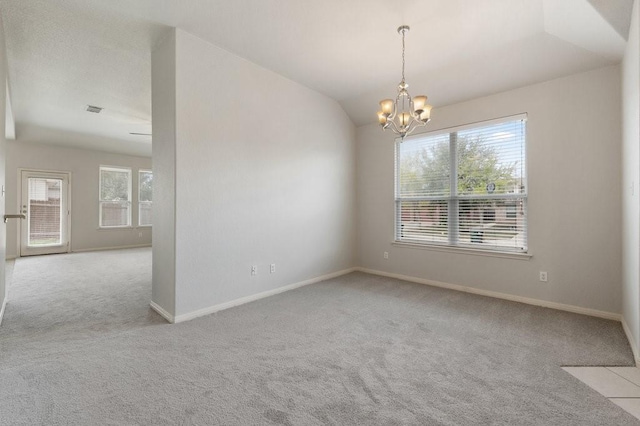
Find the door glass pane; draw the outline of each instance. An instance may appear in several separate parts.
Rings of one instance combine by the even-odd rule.
[[[61,238],[62,233],[61,226],[61,196],[62,180],[58,179],[36,178],[28,178],[28,246],[33,247],[38,247],[50,245],[58,245],[62,243]]]

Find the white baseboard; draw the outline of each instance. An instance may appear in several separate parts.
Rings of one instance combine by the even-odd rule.
[[[151,244],[143,244],[139,245],[133,245],[119,246],[101,247],[97,248],[79,249],[72,249],[71,252],[74,253],[84,252],[101,251],[113,250],[128,249],[148,247],[151,247]]]
[[[621,321],[623,317],[619,314],[571,305],[531,298],[513,295],[454,284],[447,283],[391,273],[363,268],[355,268],[356,270],[371,274],[388,277],[416,283],[476,294],[496,298],[559,310],[612,320]]]
[[[175,323],[175,317],[169,313],[159,305],[152,301],[150,303],[150,307],[160,315],[166,319],[169,323]]]
[[[622,323],[623,329],[631,347],[636,365],[636,366],[640,366],[640,360],[637,343],[631,332],[631,331],[623,315],[621,321]]]
[[[203,316],[251,302],[264,298],[288,291],[304,286],[316,283],[350,273],[356,271],[356,267],[347,269],[328,274],[307,280],[259,293],[244,297],[206,308],[173,317],[173,321],[166,316],[158,312],[171,322],[176,323],[187,321]]]

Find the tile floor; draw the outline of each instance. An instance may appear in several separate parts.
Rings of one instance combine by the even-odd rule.
[[[563,369],[589,386],[640,420],[640,368],[634,367],[563,367]]]

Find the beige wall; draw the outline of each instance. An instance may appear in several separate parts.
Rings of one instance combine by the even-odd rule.
[[[7,60],[3,24],[0,16],[0,117],[5,117],[6,109],[6,94],[7,68]],[[6,156],[5,151],[6,147],[5,132],[6,121],[3,118],[0,122],[0,186],[6,187],[5,172],[5,168]],[[5,282],[5,261],[0,262],[0,323],[1,323],[7,299],[8,289]],[[6,258],[6,226],[0,225],[0,259]],[[6,196],[1,198],[0,207],[0,218],[5,215]]]
[[[623,226],[622,237],[623,248],[622,253],[622,311],[625,325],[627,326],[634,352],[637,356],[639,351],[640,337],[640,252],[639,248],[640,240],[640,206],[639,202],[640,182],[640,152],[639,148],[640,140],[640,6],[636,0],[634,4],[628,42],[622,66],[622,222]]]
[[[18,132],[18,141],[8,141],[6,153],[7,168],[6,205],[7,211],[14,213],[19,212],[19,168],[71,172],[71,250],[75,251],[146,245],[151,244],[151,227],[137,227],[137,192],[138,184],[137,173],[139,169],[151,169],[151,159],[89,150],[69,148],[43,144],[30,143],[22,141]],[[123,229],[100,230],[98,224],[99,169],[101,165],[130,167],[132,171],[132,227]],[[7,225],[7,257],[12,258],[18,256],[19,248],[19,221],[10,221]]]
[[[620,129],[620,70],[617,65],[452,105],[434,109],[428,131],[528,112],[527,136],[529,196],[528,205],[530,260],[508,259],[403,247],[392,244],[394,237],[394,136],[390,133],[381,131],[377,125],[359,127],[357,133],[358,264],[364,268],[502,293],[616,313],[620,313],[621,252]],[[548,271],[549,283],[539,283],[538,271]],[[389,253],[389,259],[382,258],[385,251]]]
[[[348,268],[354,266],[355,236],[355,128],[336,101],[240,58],[183,31],[176,30],[176,74],[175,135],[158,134],[154,125],[154,138],[175,138],[175,311],[164,309],[183,317],[225,303]],[[158,157],[154,147],[154,165],[171,159]],[[251,276],[251,265],[258,265],[258,275]],[[165,116],[171,116],[171,105],[165,105]],[[270,263],[276,263],[276,273],[269,273]],[[160,284],[154,274],[154,287]],[[154,98],[154,123],[157,112]],[[163,62],[156,58],[153,65]],[[162,155],[172,155],[166,149]],[[154,97],[157,89],[154,78]]]
[[[176,47],[175,29],[172,29],[164,40],[157,45],[152,54],[152,108],[154,141],[152,146],[154,171],[155,243],[153,247],[153,270],[152,303],[156,309],[162,309],[169,315],[175,315],[175,266],[176,260],[175,241],[176,151]]]

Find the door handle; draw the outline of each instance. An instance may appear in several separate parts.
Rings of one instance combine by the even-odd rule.
[[[16,218],[21,219],[26,219],[26,216],[23,214],[5,214],[4,217],[4,223],[7,223],[7,220],[10,219]]]

